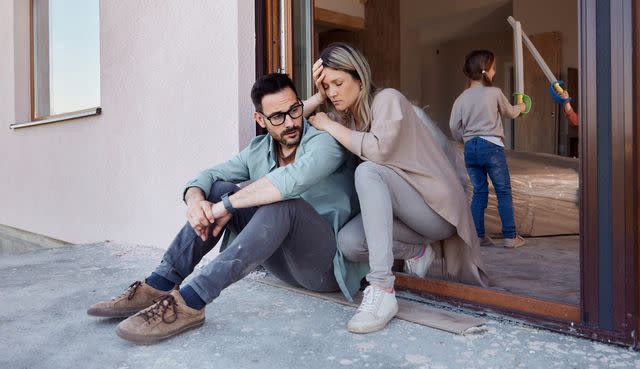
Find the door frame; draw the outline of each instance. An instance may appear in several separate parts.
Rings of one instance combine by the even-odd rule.
[[[639,5],[633,0],[577,0],[579,5],[580,112],[580,259],[581,305],[569,305],[446,281],[431,279],[421,279],[397,273],[396,287],[408,289],[438,300],[481,311],[492,311],[526,320],[531,324],[545,328],[597,339],[635,345],[640,327],[637,310],[640,305],[639,287],[640,243],[638,239],[640,203],[640,192],[636,185],[640,183],[640,169],[637,155],[640,133],[637,109],[640,99],[638,91],[640,54]],[[256,49],[256,63],[266,60],[266,71],[273,71],[275,65],[271,53]],[[274,24],[273,12],[264,12],[266,29],[256,30],[257,36]],[[277,0],[256,0],[256,9],[279,2]],[[266,32],[267,36],[266,45],[279,42]],[[620,52],[606,53],[601,50],[603,45]],[[610,217],[608,222],[603,217],[604,213]],[[292,40],[290,32],[285,38]]]

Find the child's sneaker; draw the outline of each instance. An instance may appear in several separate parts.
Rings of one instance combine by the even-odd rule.
[[[483,236],[485,237],[479,238],[481,247],[494,247],[495,245],[494,241],[488,236]]]
[[[516,235],[515,237],[510,239],[506,238],[504,240],[504,247],[509,248],[517,248],[525,245],[526,244],[526,240],[522,237],[520,235]]]

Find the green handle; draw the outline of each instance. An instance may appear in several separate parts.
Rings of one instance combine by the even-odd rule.
[[[527,95],[523,93],[522,94],[518,93],[515,93],[512,95],[517,96],[522,96],[522,100],[525,105],[525,111],[520,115],[523,116],[524,116],[529,113],[532,107],[532,99]]]

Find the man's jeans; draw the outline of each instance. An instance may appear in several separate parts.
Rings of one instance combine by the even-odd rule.
[[[509,173],[503,148],[479,137],[475,137],[464,144],[464,151],[465,163],[473,188],[473,198],[471,204],[471,209],[478,237],[483,238],[485,234],[484,219],[484,212],[488,202],[488,188],[487,175],[491,178],[498,201],[498,209],[502,224],[503,238],[514,238],[516,234]]]
[[[333,229],[308,203],[301,199],[294,199],[257,207],[237,210],[227,225],[238,236],[216,258],[209,263],[188,283],[207,304],[213,301],[223,289],[247,275],[259,265],[263,265],[267,270],[283,281],[315,291],[337,291],[339,288],[334,276],[333,259],[336,252],[336,241]],[[188,222],[178,234],[165,253],[156,273],[177,284],[181,284],[186,277],[191,274],[198,263],[216,244],[221,236],[214,237],[210,234],[207,241],[201,241]],[[228,192],[240,190],[235,184],[218,181],[212,186],[208,200],[213,203],[219,202],[222,195]]]

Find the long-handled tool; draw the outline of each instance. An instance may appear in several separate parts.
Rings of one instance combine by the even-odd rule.
[[[516,96],[517,102],[519,105],[524,103],[526,108],[522,115],[526,115],[530,111],[532,104],[530,97],[524,94],[524,79],[523,60],[522,37],[521,23],[515,20],[514,29],[514,53],[515,75],[515,91],[514,96]]]
[[[520,23],[510,16],[507,19],[509,23],[514,29],[514,34],[520,32],[522,40],[529,50],[542,71],[544,73],[550,84],[549,89],[554,100],[559,103],[566,103],[568,99],[563,99],[560,95],[565,91],[562,87],[563,81],[558,81],[536,48],[530,40],[524,31],[521,30]]]

